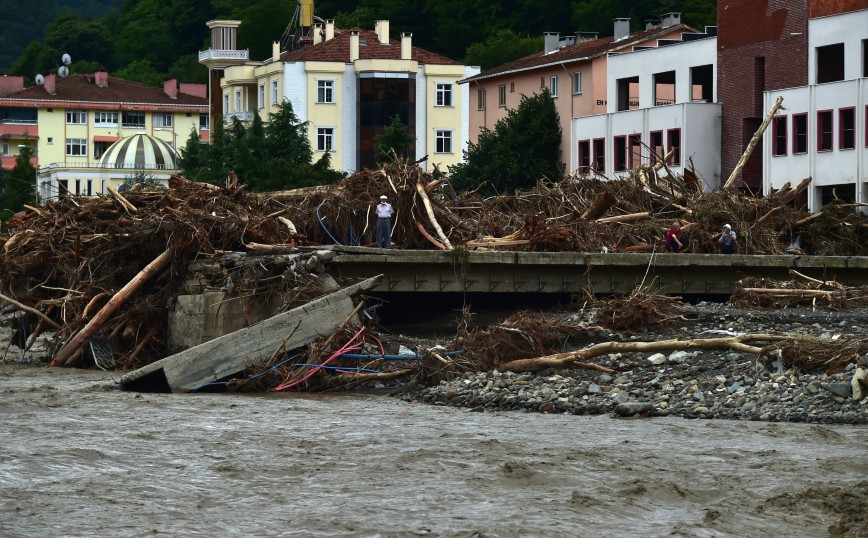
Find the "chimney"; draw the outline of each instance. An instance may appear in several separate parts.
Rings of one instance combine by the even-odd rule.
[[[645,31],[660,27],[660,20],[650,19],[646,19],[645,22]]]
[[[350,34],[350,62],[356,62],[359,58],[359,41],[360,43],[359,31],[353,30]]]
[[[578,31],[576,34],[576,43],[582,43],[599,39],[599,33],[597,32]]]
[[[178,90],[177,85],[177,79],[169,79],[164,81],[163,91],[172,99],[177,99]]]
[[[196,97],[207,98],[207,84],[203,83],[185,83],[181,82],[180,85],[179,93]]]
[[[378,20],[375,24],[375,31],[377,34],[379,43],[384,45],[389,44],[389,20]]]
[[[412,60],[412,33],[406,32],[401,33],[401,60]]]
[[[56,74],[49,74],[44,77],[44,81],[43,86],[46,92],[51,95],[56,95]]]
[[[24,81],[23,76],[9,76],[5,75],[0,78],[0,97],[4,97],[23,89],[24,85]]]
[[[315,23],[313,27],[313,45],[317,45],[323,42],[325,34],[323,27],[323,25],[319,23]]]
[[[272,60],[273,62],[277,62],[279,60],[281,51],[280,48],[280,42],[278,41],[273,41],[272,46]]]
[[[549,54],[558,50],[559,44],[559,33],[555,32],[544,32],[544,53]]]
[[[325,41],[329,41],[334,38],[335,32],[334,19],[327,19],[325,29]]]
[[[665,14],[662,16],[661,25],[664,28],[680,24],[681,22],[681,13],[674,12],[670,12]]]
[[[97,87],[103,88],[108,87],[108,71],[98,71],[94,73],[94,82]]]
[[[629,37],[630,33],[630,18],[615,18],[614,21],[614,41],[618,41]]]

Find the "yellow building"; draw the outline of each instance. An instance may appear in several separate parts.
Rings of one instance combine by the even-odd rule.
[[[234,33],[239,21],[211,21],[212,49],[200,53],[200,61],[210,68],[212,116],[220,115],[226,123],[236,118],[249,123],[257,113],[266,122],[279,104],[289,99],[298,118],[307,124],[307,132],[316,160],[326,152],[332,153],[332,167],[347,172],[375,166],[376,141],[396,114],[416,137],[410,154],[417,159],[429,157],[421,166],[432,169],[435,164],[442,170],[461,161],[469,138],[469,89],[456,81],[478,74],[479,68],[465,66],[447,58],[412,46],[412,34],[403,33],[400,40],[389,39],[389,21],[377,21],[375,30],[337,30],[332,21],[313,25],[310,33],[295,50],[281,52],[279,43],[274,43],[272,58],[262,62],[246,61],[247,52],[215,47],[235,47]]]
[[[205,140],[209,139],[206,84],[178,84],[176,80],[167,80],[162,89],[109,76],[105,71],[89,75],[76,75],[56,79],[54,75],[47,76],[42,84],[14,91],[0,98],[0,133],[8,140],[0,149],[8,156],[3,159],[4,168],[14,166],[14,158],[20,151],[19,145],[29,145],[36,150],[36,163],[40,168],[40,194],[44,199],[59,195],[55,188],[61,184],[51,172],[62,168],[67,171],[65,178],[71,193],[86,195],[102,193],[104,183],[91,177],[93,170],[101,168],[100,159],[112,144],[131,135],[144,133],[174,148],[185,145],[192,133],[196,132]],[[176,168],[173,159],[170,167]]]

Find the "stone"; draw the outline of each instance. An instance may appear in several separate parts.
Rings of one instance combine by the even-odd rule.
[[[627,402],[630,398],[629,394],[627,392],[621,391],[613,395],[612,398],[616,403],[623,403]]]
[[[847,383],[822,383],[820,386],[821,388],[830,392],[835,395],[845,398],[850,398],[852,395],[852,388],[851,384]]]
[[[647,402],[625,402],[616,406],[614,411],[617,416],[628,417],[634,416],[637,414],[650,412],[652,409],[652,404]]]
[[[673,363],[684,363],[690,355],[687,351],[676,351],[671,353],[668,358],[668,362]]]
[[[852,398],[858,401],[863,398],[863,391],[862,386],[860,382],[866,378],[866,371],[861,368],[857,368],[854,373],[853,377],[851,379],[851,386]]]
[[[656,353],[647,358],[647,359],[650,363],[654,365],[658,365],[663,364],[666,360],[666,356],[661,353]]]

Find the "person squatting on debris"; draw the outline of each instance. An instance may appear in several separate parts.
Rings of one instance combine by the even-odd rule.
[[[681,227],[680,223],[676,221],[670,228],[666,236],[665,243],[667,252],[672,252],[677,253],[684,246],[681,240]]]
[[[737,240],[736,232],[734,232],[729,224],[725,224],[722,229],[718,242],[720,245],[720,251],[724,254],[732,254],[736,253],[737,247]]]
[[[380,195],[380,202],[376,207],[377,216],[376,239],[376,247],[390,249],[391,247],[391,218],[393,215],[393,207],[388,203],[386,195]]]

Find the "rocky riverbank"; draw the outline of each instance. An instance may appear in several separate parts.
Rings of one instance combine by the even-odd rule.
[[[503,372],[470,373],[459,379],[401,395],[402,399],[430,404],[470,408],[474,411],[508,411],[574,414],[611,414],[615,416],[674,416],[693,418],[852,424],[868,424],[868,399],[864,381],[868,367],[868,354],[855,355],[853,361],[837,372],[798,372],[784,362],[726,350],[702,350],[665,353],[619,353],[601,357],[592,362],[616,370],[612,375],[590,370],[548,370],[532,374]],[[747,333],[781,333],[805,335],[836,341],[841,339],[858,340],[867,338],[868,313],[865,309],[836,311],[795,308],[764,311],[737,309],[721,304],[702,303],[685,308],[684,319],[662,331],[633,334],[600,333],[591,341],[572,344],[572,350],[603,341],[653,341],[678,336],[686,338],[709,338]]]

